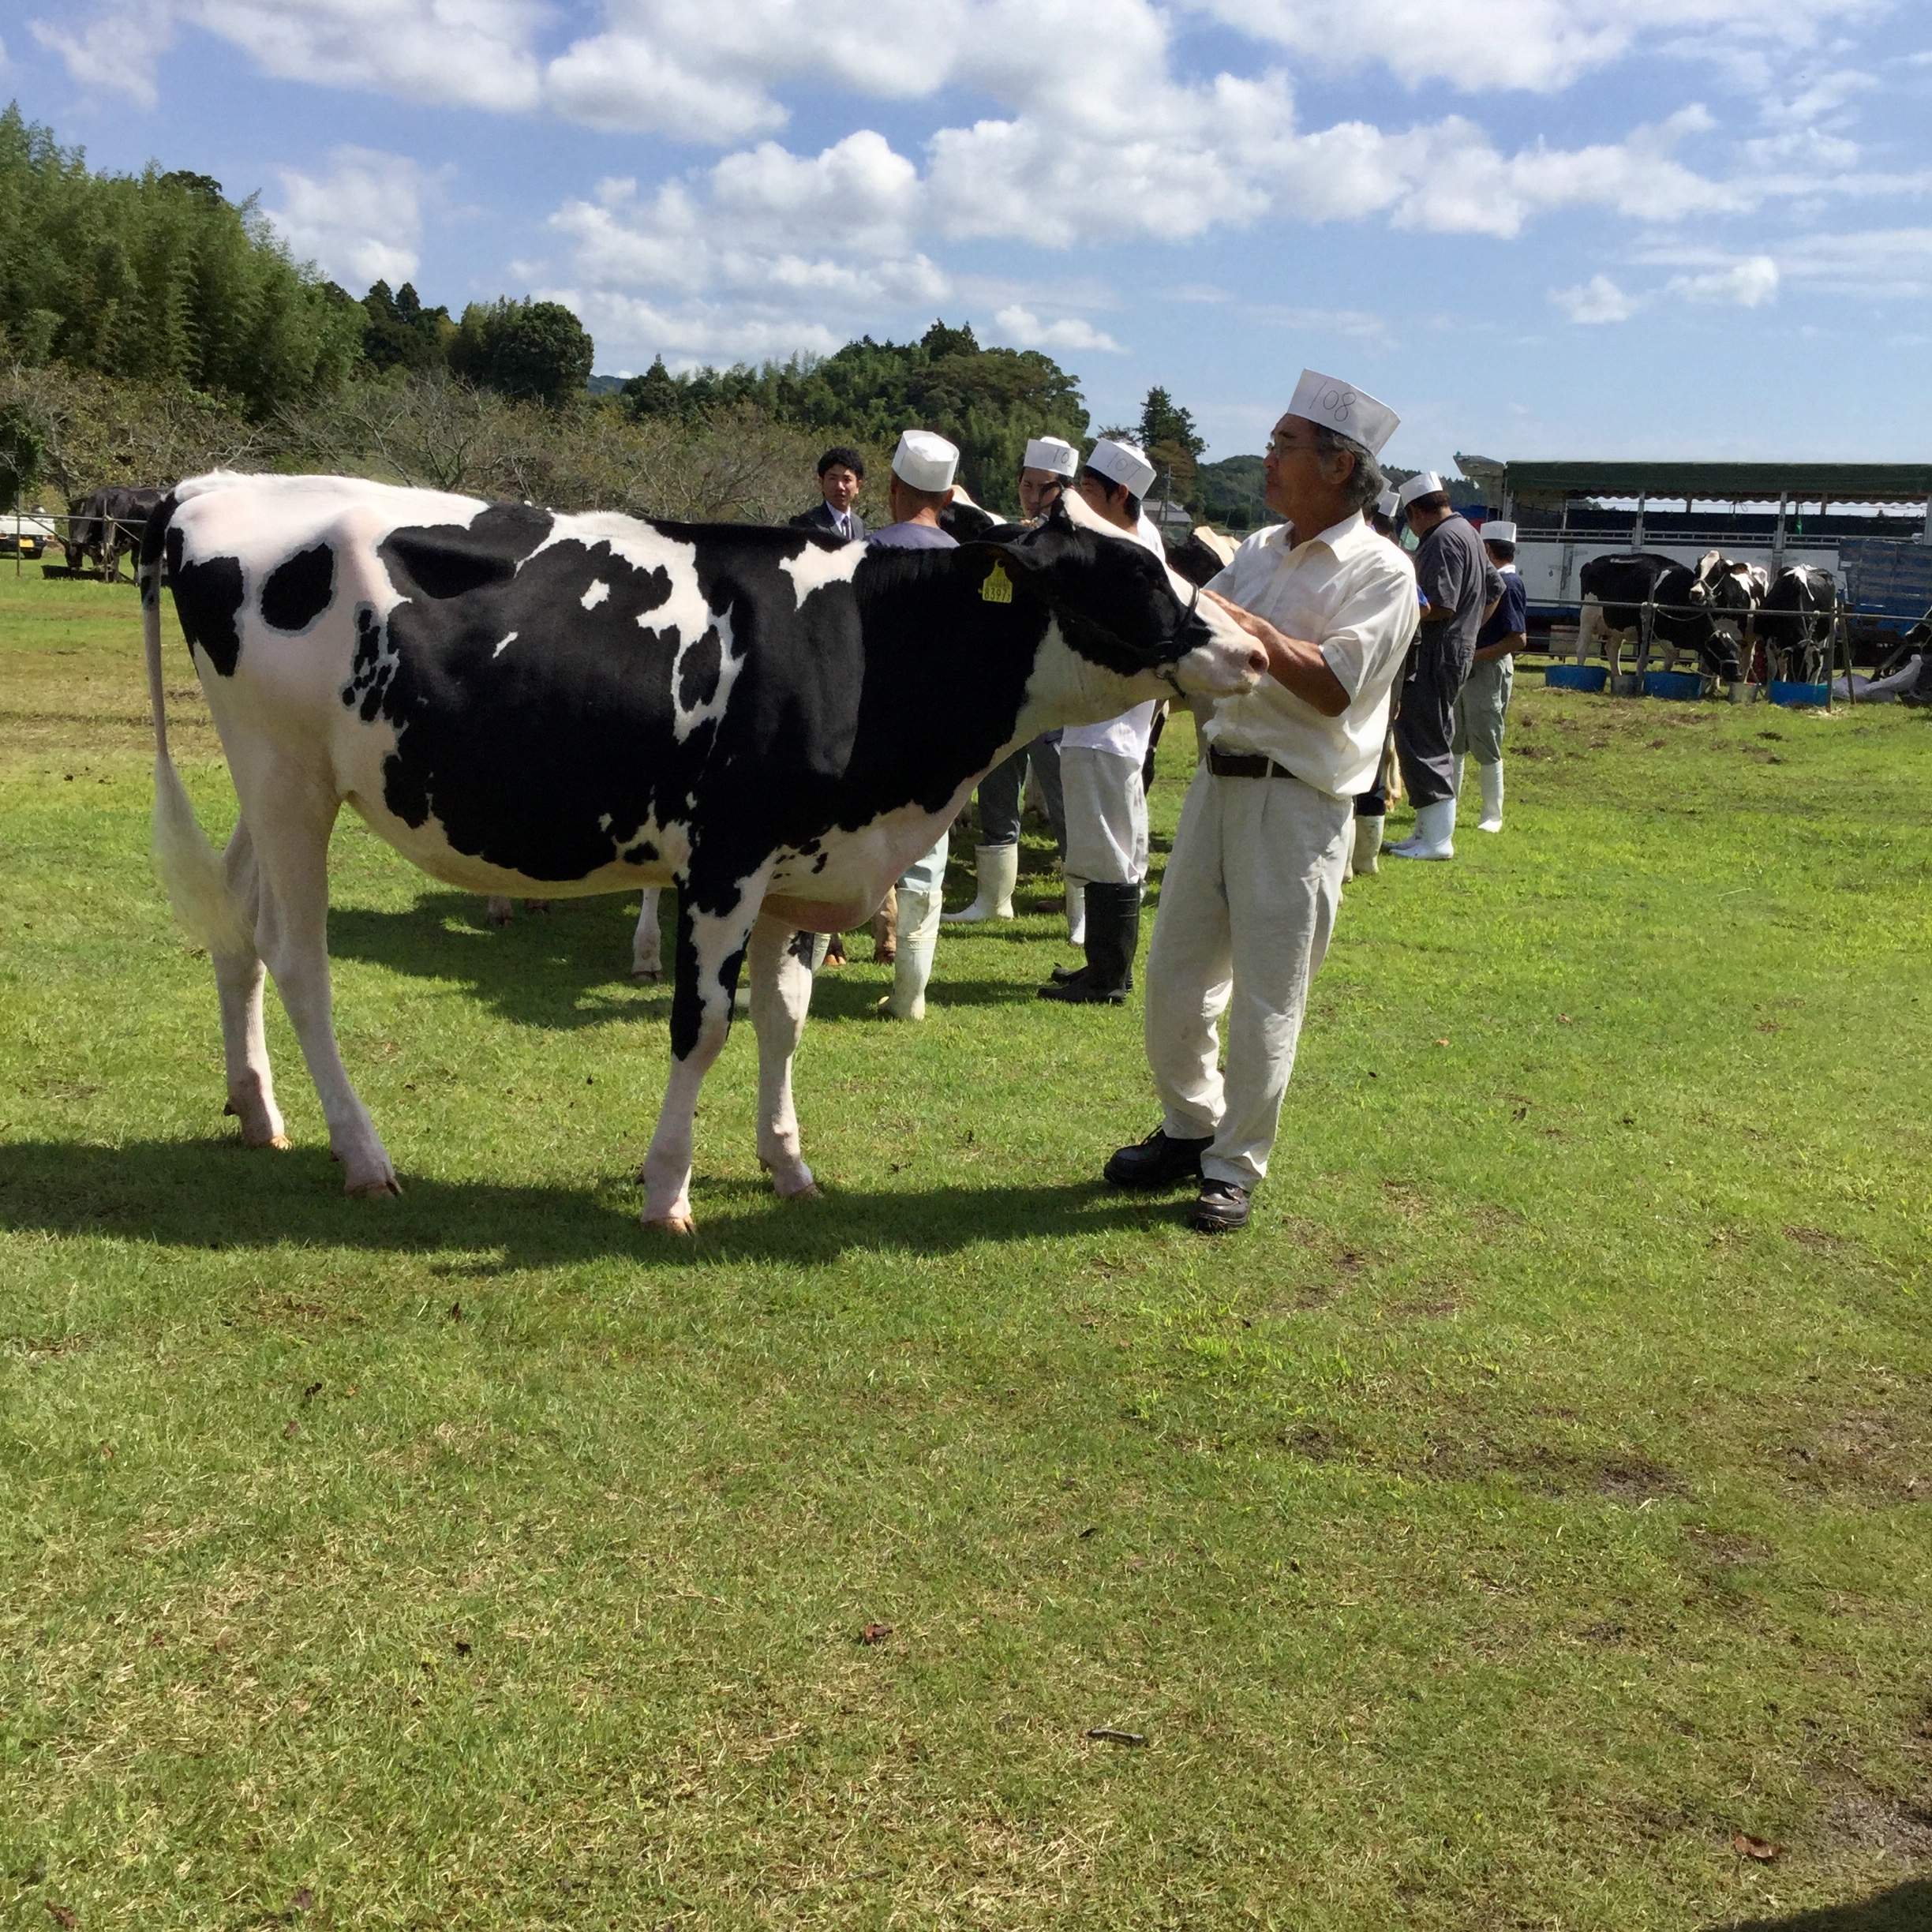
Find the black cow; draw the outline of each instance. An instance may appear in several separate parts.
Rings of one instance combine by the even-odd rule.
[[[1578,638],[1578,663],[1582,664],[1600,646],[1615,680],[1624,639],[1634,635],[1638,643],[1637,671],[1645,670],[1654,641],[1672,653],[1679,650],[1694,652],[1709,672],[1732,680],[1742,676],[1737,640],[1713,616],[1711,585],[1703,581],[1705,564],[1696,571],[1668,557],[1651,553],[1629,553],[1593,558],[1584,564],[1578,576],[1582,601]]]
[[[1837,582],[1829,571],[1814,566],[1795,566],[1782,570],[1770,586],[1755,620],[1755,635],[1765,646],[1769,675],[1783,680],[1814,684],[1823,682],[1829,666],[1838,606]]]
[[[69,569],[77,567],[88,556],[106,580],[118,581],[122,553],[129,552],[137,568],[141,560],[140,545],[145,525],[165,493],[159,487],[110,485],[97,489],[73,507],[63,546]]]
[[[1253,688],[1266,660],[1234,622],[1072,497],[1037,530],[947,551],[883,549],[797,530],[657,523],[608,513],[571,515],[348,479],[214,475],[180,485],[150,520],[142,574],[146,647],[157,742],[155,848],[171,899],[215,957],[232,1110],[249,1145],[286,1144],[261,1032],[263,968],[272,972],[317,1088],[350,1193],[393,1191],[395,1171],[342,1065],[332,1029],[325,936],[327,844],[341,803],[432,876],[469,892],[553,898],[678,883],[670,1078],[644,1170],[646,1222],[687,1232],[693,1118],[702,1078],[725,1042],[739,969],[748,958],[760,1057],[758,1150],[781,1196],[812,1192],[791,1097],[790,1064],[809,1005],[813,935],[859,924],[911,861],[930,849],[993,763],[1044,729],[1109,718],[1163,691],[1226,695]],[[242,815],[224,858],[208,847],[167,751],[159,617],[163,566],[233,774]]]
[[[1205,525],[1195,527],[1181,543],[1167,546],[1167,560],[1172,568],[1190,582],[1204,586],[1213,580],[1231,561],[1237,545]]]

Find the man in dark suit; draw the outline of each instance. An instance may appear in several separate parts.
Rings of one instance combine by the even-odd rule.
[[[856,450],[844,445],[826,449],[818,462],[818,477],[822,496],[822,503],[791,520],[794,526],[828,532],[848,541],[863,540],[867,534],[865,521],[855,508],[865,475],[863,459]]]

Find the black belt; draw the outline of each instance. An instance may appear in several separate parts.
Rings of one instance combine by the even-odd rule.
[[[1294,774],[1264,754],[1228,752],[1211,744],[1207,751],[1208,769],[1216,777],[1250,778],[1294,778]]]

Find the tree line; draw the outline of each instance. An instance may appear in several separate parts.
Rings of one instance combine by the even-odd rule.
[[[210,177],[149,166],[137,175],[97,173],[13,103],[0,116],[0,500],[40,488],[75,499],[104,481],[162,481],[218,464],[289,470],[319,464],[485,493],[525,495],[562,508],[604,506],[698,519],[787,514],[811,501],[816,450],[834,442],[856,445],[868,455],[871,508],[882,512],[889,453],[900,428],[915,423],[945,433],[961,448],[961,481],[981,503],[1012,511],[1026,439],[1049,433],[1083,444],[1091,418],[1076,380],[1043,353],[980,345],[970,326],[935,321],[916,342],[853,341],[831,356],[672,373],[661,360],[620,385],[591,382],[595,345],[577,316],[563,304],[508,298],[451,312],[380,280],[359,298],[294,257],[253,197],[234,202]],[[1162,473],[1157,491],[1194,506],[1202,502],[1201,440],[1189,413],[1157,388],[1126,432],[1143,444]]]

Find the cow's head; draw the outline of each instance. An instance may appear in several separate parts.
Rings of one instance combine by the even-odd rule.
[[[1076,493],[1065,492],[1045,521],[1000,545],[1022,573],[1028,588],[1051,609],[1066,643],[1079,655],[1123,677],[1155,671],[1183,694],[1216,698],[1242,695],[1253,689],[1267,667],[1264,653],[1226,613],[1132,537],[1101,519]]]

